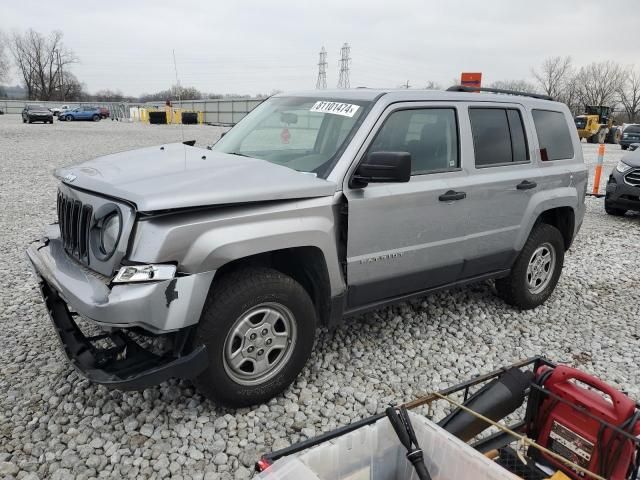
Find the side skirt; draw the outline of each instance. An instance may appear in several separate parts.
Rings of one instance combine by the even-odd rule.
[[[509,275],[511,269],[504,269],[468,278],[454,282],[413,292],[408,294],[404,294],[345,309],[343,316],[346,317],[358,315],[370,311],[382,308],[386,306],[404,301],[420,296],[433,293],[455,287],[462,286],[492,279],[502,278]]]

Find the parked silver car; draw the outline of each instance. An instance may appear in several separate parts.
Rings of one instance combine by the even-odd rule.
[[[565,254],[583,221],[587,174],[572,117],[565,105],[534,96],[466,92],[461,87],[447,92],[408,90],[396,91],[361,89],[279,94],[263,102],[210,149],[173,144],[114,154],[58,170],[58,223],[28,249],[55,329],[72,364],[91,381],[120,388],[143,388],[171,377],[192,378],[202,393],[226,405],[239,406],[265,401],[285,389],[303,368],[313,347],[317,326],[337,327],[342,318],[447,287],[495,278],[496,292],[510,304],[523,309],[535,308],[549,298],[560,276]],[[105,335],[90,337],[77,326],[88,321],[103,328]]]

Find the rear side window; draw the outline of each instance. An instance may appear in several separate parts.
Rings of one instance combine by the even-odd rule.
[[[511,164],[529,161],[527,141],[520,112],[516,109],[490,108],[471,108],[469,112],[473,136],[475,155],[475,163],[477,167],[481,167]]]
[[[541,160],[554,160],[571,159],[574,155],[573,145],[571,133],[567,125],[564,114],[560,112],[534,109],[532,115],[536,129],[541,156]]]

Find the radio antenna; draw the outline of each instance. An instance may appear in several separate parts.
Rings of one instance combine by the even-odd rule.
[[[172,50],[173,54],[174,67],[176,79],[176,86],[178,99],[180,106],[181,114],[182,118],[182,110],[181,91],[181,87],[178,75],[177,65],[176,61],[175,50]],[[182,142],[186,141],[185,140],[184,133],[184,126],[181,117],[180,127],[181,125],[181,130]],[[186,160],[186,148],[185,150],[185,162]]]

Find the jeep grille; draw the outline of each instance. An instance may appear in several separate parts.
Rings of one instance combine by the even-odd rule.
[[[632,186],[640,186],[640,169],[635,169],[630,172],[626,174],[624,178],[626,183]]]
[[[92,216],[92,207],[88,205],[83,205],[80,201],[71,199],[58,191],[57,204],[58,221],[63,245],[68,254],[89,264],[89,232]]]

